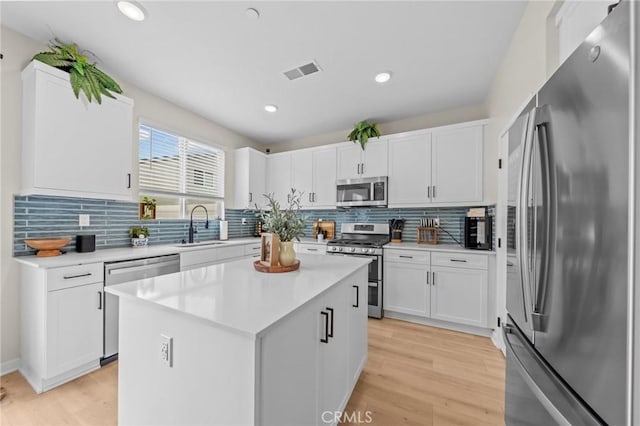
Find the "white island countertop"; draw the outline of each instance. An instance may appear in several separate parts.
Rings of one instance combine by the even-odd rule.
[[[366,258],[333,256],[299,255],[301,265],[299,270],[286,273],[262,273],[254,270],[253,259],[242,259],[222,264],[106,287],[105,291],[123,298],[127,298],[152,304],[163,309],[179,312],[205,322],[248,335],[255,336],[359,269],[366,266],[371,260]]]

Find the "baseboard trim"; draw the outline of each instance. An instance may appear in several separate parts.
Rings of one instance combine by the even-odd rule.
[[[384,310],[384,317],[396,319],[420,324],[430,326],[441,328],[487,337],[491,337],[493,329],[489,329],[461,324],[452,323],[448,322],[401,313]]]
[[[16,359],[11,360],[0,363],[0,376],[16,371],[20,368],[21,362],[20,358],[16,358]]]
[[[503,338],[502,337],[502,332],[501,328],[494,330],[491,337],[492,342],[503,354],[506,358],[506,349]]]

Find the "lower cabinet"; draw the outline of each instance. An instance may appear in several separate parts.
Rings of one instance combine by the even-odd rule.
[[[20,371],[37,393],[41,393],[98,368],[103,353],[103,267],[102,262],[90,264],[48,269],[26,266],[22,266],[21,303],[21,364]]]
[[[260,382],[259,399],[261,425],[318,425],[333,424],[334,413],[343,410],[359,377],[367,357],[367,309],[366,298],[367,278],[366,270],[347,278],[297,311],[265,333],[261,340]]]
[[[385,249],[384,274],[384,309],[387,311],[485,328],[489,328],[488,299],[488,255],[471,253],[414,251],[397,249]]]
[[[326,244],[306,243],[294,243],[294,249],[297,254],[305,254],[326,255],[326,248],[327,248]]]

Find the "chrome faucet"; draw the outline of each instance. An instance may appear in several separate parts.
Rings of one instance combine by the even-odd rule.
[[[206,214],[205,230],[209,228],[209,221],[208,212],[205,206],[201,205],[195,205],[191,211],[190,217],[189,232],[188,239],[188,243],[193,243],[194,241],[194,235],[195,231],[193,225],[193,211],[199,207],[203,208]]]

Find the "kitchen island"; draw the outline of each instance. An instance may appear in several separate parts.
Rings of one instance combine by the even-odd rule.
[[[120,335],[118,417],[120,425],[147,424],[267,425],[312,425],[331,424],[333,413],[344,409],[366,360],[367,348],[367,275],[368,259],[349,257],[302,256],[299,271],[282,274],[267,274],[254,271],[251,258],[108,287],[106,291],[120,297]]]

